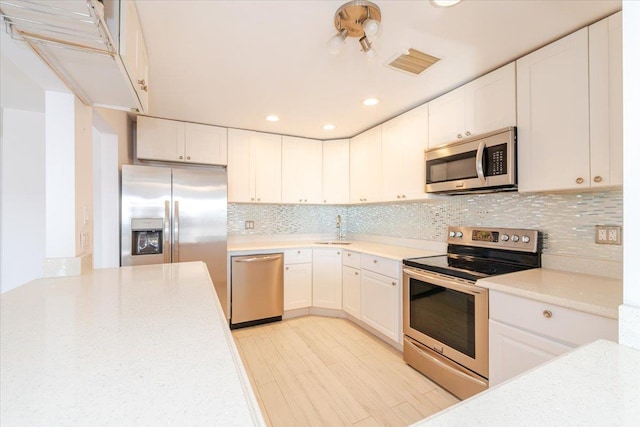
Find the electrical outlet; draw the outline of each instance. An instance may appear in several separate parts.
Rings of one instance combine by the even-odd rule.
[[[245,221],[245,229],[254,229],[254,221]]]
[[[596,225],[596,243],[600,244],[621,245],[622,235],[621,226],[612,226]]]

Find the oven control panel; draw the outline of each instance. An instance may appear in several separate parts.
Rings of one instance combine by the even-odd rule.
[[[541,250],[541,235],[537,230],[525,229],[501,228],[469,227],[449,227],[447,243],[450,244],[483,247],[530,252],[537,252]]]

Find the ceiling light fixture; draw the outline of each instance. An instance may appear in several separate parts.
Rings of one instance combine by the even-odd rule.
[[[363,105],[368,106],[374,106],[378,104],[379,103],[379,99],[375,98],[368,98],[362,101]]]
[[[271,122],[275,122],[279,121],[279,117],[275,115],[270,115],[266,117],[266,120]]]
[[[323,127],[324,130],[329,131],[333,130],[335,129],[335,125],[331,124],[325,124]]]
[[[334,23],[338,33],[327,42],[327,48],[330,53],[336,55],[340,52],[343,45],[347,37],[353,37],[358,38],[360,44],[363,52],[370,56],[374,55],[375,52],[373,48],[371,38],[381,35],[382,28],[380,8],[372,2],[365,0],[355,0],[344,4],[335,12]]]
[[[433,5],[437,7],[449,7],[454,6],[460,2],[462,0],[430,0],[432,4]]]

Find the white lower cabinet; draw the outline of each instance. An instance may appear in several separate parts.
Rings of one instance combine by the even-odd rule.
[[[401,343],[401,297],[400,262],[364,254],[361,257],[361,320],[374,328],[397,343]]]
[[[361,289],[360,270],[357,268],[343,266],[343,278],[342,282],[343,292],[343,311],[356,318],[360,319],[361,315],[360,311],[361,309]]]
[[[342,250],[333,248],[331,249],[313,249],[313,282],[312,303],[313,307],[342,310]]]
[[[312,303],[312,251],[308,249],[285,250],[284,281],[284,310],[290,310],[310,307]]]
[[[494,386],[552,359],[576,347],[602,338],[617,341],[618,326],[615,320],[554,305],[514,296],[491,290],[490,295],[489,344],[489,374],[490,386]]]

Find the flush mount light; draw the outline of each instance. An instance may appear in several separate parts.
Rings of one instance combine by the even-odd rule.
[[[323,127],[324,130],[329,131],[333,130],[335,129],[335,125],[331,124],[325,124]]]
[[[378,104],[379,103],[379,99],[375,98],[367,98],[362,101],[363,105],[368,106],[374,106]]]
[[[430,0],[432,4],[433,5],[437,7],[450,7],[455,5],[459,3],[461,0]]]
[[[266,117],[266,120],[271,122],[275,122],[279,121],[279,117],[275,115],[270,115]]]
[[[327,48],[330,53],[335,55],[339,53],[347,37],[354,37],[358,39],[363,52],[371,56],[374,54],[371,38],[380,34],[382,29],[380,8],[372,2],[364,0],[355,0],[344,4],[335,12],[334,23],[338,33],[327,42]]]

